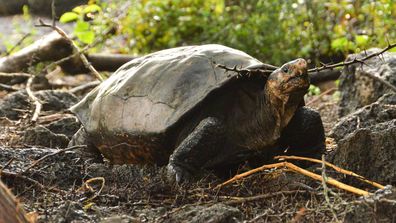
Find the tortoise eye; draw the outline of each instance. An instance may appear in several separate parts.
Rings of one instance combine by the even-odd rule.
[[[289,69],[289,67],[287,66],[285,66],[281,68],[282,72],[287,73],[288,73]]]

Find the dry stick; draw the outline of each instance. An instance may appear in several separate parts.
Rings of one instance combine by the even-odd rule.
[[[86,67],[88,69],[93,73],[98,80],[103,81],[104,79],[99,73],[89,62],[85,55],[82,53],[81,52],[79,48],[62,29],[57,26],[51,25],[44,23],[40,18],[39,21],[40,25],[36,25],[36,26],[41,27],[49,27],[56,31],[57,32],[70,43],[70,44],[79,55],[81,60]]]
[[[362,70],[363,69],[360,69],[356,71],[358,72],[356,73],[367,76],[377,81],[378,81],[383,84],[387,87],[391,89],[392,91],[396,93],[396,86],[392,85],[392,84],[376,75],[370,73]]]
[[[1,176],[1,172],[9,166],[15,159],[13,156],[8,162],[7,160],[7,162],[3,167],[2,166],[0,170],[0,174]]]
[[[284,162],[280,162],[282,163],[278,163],[265,165],[262,166],[248,171],[241,174],[238,174],[236,175],[232,178],[216,186],[215,189],[218,189],[226,185],[243,178],[258,172],[260,172],[264,170],[269,169],[281,167],[285,167]]]
[[[331,204],[330,199],[328,195],[330,190],[327,185],[327,178],[328,180],[326,173],[326,167],[325,162],[324,155],[322,155],[322,177],[323,195],[324,193],[325,200],[332,213],[334,218],[338,221],[336,212],[334,210],[334,206]]]
[[[229,200],[221,203],[223,203],[228,205],[232,205],[249,202],[260,200],[276,196],[281,195],[287,195],[301,193],[307,193],[307,191],[299,190],[293,190],[291,191],[282,191],[271,193],[248,197],[241,197],[235,198],[237,197],[232,198],[235,200]]]
[[[69,92],[75,94],[81,91],[84,91],[88,89],[93,88],[100,84],[100,81],[96,81],[98,80],[90,82],[89,82],[85,84],[81,85],[80,85],[69,90]]]
[[[351,171],[347,170],[344,169],[334,165],[334,164],[324,161],[324,163],[326,166],[330,167],[336,171],[341,173],[347,175],[355,177],[360,180],[371,185],[380,189],[384,189],[386,187],[382,185],[373,181],[368,180],[362,176],[355,173]],[[275,159],[282,160],[280,159],[289,160],[299,160],[310,161],[316,163],[323,163],[323,161],[321,160],[306,157],[292,156],[276,156]]]
[[[306,103],[306,106],[310,105],[314,103],[324,96],[325,95],[326,95],[331,92],[335,90],[337,90],[337,88],[331,88],[323,92],[315,98],[311,100]]]
[[[223,186],[233,182],[237,180],[250,175],[254,173],[259,172],[263,170],[268,169],[280,167],[285,167],[297,173],[299,173],[319,181],[322,181],[322,177],[319,175],[299,167],[291,163],[284,161],[284,162],[267,165],[264,165],[255,169],[246,172],[235,176],[231,179],[215,187],[214,189],[218,189]],[[370,195],[370,193],[366,191],[360,189],[343,183],[336,180],[332,178],[327,179],[327,183],[339,188],[355,194],[366,196],[366,195]]]
[[[0,90],[1,90],[12,91],[10,92],[21,90],[12,86],[0,83]]]
[[[345,62],[341,62],[334,64],[328,65],[324,64],[323,66],[314,68],[308,70],[308,72],[318,72],[327,69],[332,69],[338,67],[342,67],[357,63],[364,64],[364,60],[365,61],[371,58],[382,55],[385,52],[395,47],[396,47],[396,43],[392,44],[389,44],[388,42],[388,46],[379,51],[368,55],[360,59],[355,58],[352,60]]]
[[[63,149],[60,150],[50,154],[48,154],[35,161],[28,167],[24,170],[19,173],[20,174],[27,172],[29,170],[44,160],[48,158],[64,152],[80,148],[86,148],[86,145],[75,145],[77,146],[73,146]]]
[[[99,196],[103,189],[105,185],[105,178],[103,177],[97,177],[89,179],[88,180],[84,182],[84,183],[77,191],[85,189],[83,188],[88,188],[92,191],[93,191],[92,187],[89,184],[95,181],[101,181],[101,187],[98,192],[95,192],[94,195],[86,200],[85,199],[85,203],[87,203],[91,201],[98,196]]]
[[[32,122],[36,122],[41,111],[42,107],[42,105],[38,98],[35,96],[31,89],[32,83],[35,76],[31,76],[28,80],[26,86],[26,90],[28,95],[30,99],[34,102],[35,108],[33,115],[31,119]]]

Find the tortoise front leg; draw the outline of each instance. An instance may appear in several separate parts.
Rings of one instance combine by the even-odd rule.
[[[170,157],[168,167],[167,165],[168,175],[171,180],[175,180],[179,183],[183,181],[187,181],[211,160],[217,157],[223,149],[225,144],[225,129],[222,123],[217,118],[210,117],[201,121],[195,128],[178,146]]]
[[[306,107],[300,107],[295,113],[295,114],[287,126],[282,132],[280,142],[280,147],[287,150],[286,154],[300,156],[316,158],[320,158],[325,150],[325,134],[321,118],[318,112],[315,111]]]

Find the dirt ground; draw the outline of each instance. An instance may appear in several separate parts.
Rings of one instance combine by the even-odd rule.
[[[60,152],[53,145],[63,142],[56,133],[56,123],[67,118],[75,118],[64,109],[56,112],[44,109],[37,123],[33,125],[30,120],[33,107],[28,103],[22,103],[12,109],[19,114],[16,120],[1,118],[0,137],[0,164],[2,172],[1,178],[11,189],[24,205],[26,211],[37,217],[38,222],[247,222],[366,222],[357,216],[362,207],[369,207],[371,215],[362,219],[380,220],[383,216],[375,208],[377,203],[327,185],[323,183],[283,169],[263,171],[220,188],[214,187],[224,181],[208,173],[198,182],[182,185],[175,185],[166,180],[164,167],[127,165],[117,166],[106,163],[95,163],[89,160],[82,160],[76,147]],[[311,96],[306,98],[309,106],[320,111],[327,134],[337,121],[338,100],[332,95]],[[330,170],[323,171],[319,165],[310,167],[309,170],[341,180],[346,178],[342,175]],[[34,129],[34,140],[30,140],[29,130],[36,128],[40,124],[52,130],[52,135],[47,131]],[[334,142],[328,138],[327,146],[329,157],[335,146]],[[358,184],[357,186],[371,192],[376,191],[373,186]],[[387,195],[388,188],[375,193],[379,197]],[[69,121],[63,127],[68,126],[75,131],[78,126]],[[8,92],[0,92],[0,99],[7,97]],[[38,146],[49,142],[54,143],[46,146]],[[42,160],[34,162],[43,157],[47,157]],[[83,94],[76,96],[81,98]],[[79,78],[85,80],[90,78]]]

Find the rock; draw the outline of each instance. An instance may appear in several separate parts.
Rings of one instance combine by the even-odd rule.
[[[142,222],[139,219],[124,215],[116,215],[118,216],[113,216],[105,218],[100,221],[102,223],[137,223]]]
[[[215,204],[211,206],[203,206],[198,205],[194,206],[187,205],[183,207],[177,211],[170,214],[167,219],[160,221],[166,223],[179,222],[202,223],[228,223],[241,222],[242,212],[235,208],[224,204],[218,203],[220,204]]]
[[[386,52],[380,57],[374,57],[369,60],[365,61],[365,65],[357,63],[344,68],[340,77],[340,82],[339,89],[341,93],[340,108],[339,112],[341,117],[342,116],[349,114],[357,109],[374,102],[380,97],[386,93],[390,93],[391,90],[378,81],[361,74],[360,70],[377,76],[396,86],[396,53],[390,53]],[[363,51],[362,53],[349,55],[346,60],[352,60],[356,58],[364,58],[366,55]],[[372,49],[367,51],[368,55],[381,49]]]
[[[52,132],[56,134],[61,134],[65,135],[69,139],[79,130],[80,126],[80,124],[76,117],[67,117],[60,119],[49,124],[44,126]]]
[[[355,223],[378,222],[395,222],[396,218],[396,189],[391,186],[387,186],[384,190],[379,190],[373,196],[363,198],[353,204],[350,212],[345,215],[344,222],[347,223]]]
[[[366,106],[343,118],[340,121],[334,128],[330,134],[338,143],[338,147],[334,154],[333,161],[336,165],[350,170],[364,176],[369,179],[383,183],[392,184],[396,183],[396,100],[396,94],[389,94],[383,96],[376,102]]]
[[[28,128],[24,133],[23,138],[24,143],[30,145],[38,146],[42,146],[52,148],[63,148],[67,147],[69,140],[69,138],[63,134],[56,134],[54,133],[44,126],[39,125],[32,128]]]
[[[31,111],[31,103],[29,98],[25,90],[22,90],[17,92],[12,93],[4,97],[0,102],[0,117],[6,117],[12,120],[16,120],[26,113],[26,110]],[[43,106],[42,111],[62,111],[67,109],[73,105],[78,102],[77,97],[70,93],[66,91],[52,90],[42,90],[34,93],[37,98],[42,102]]]

